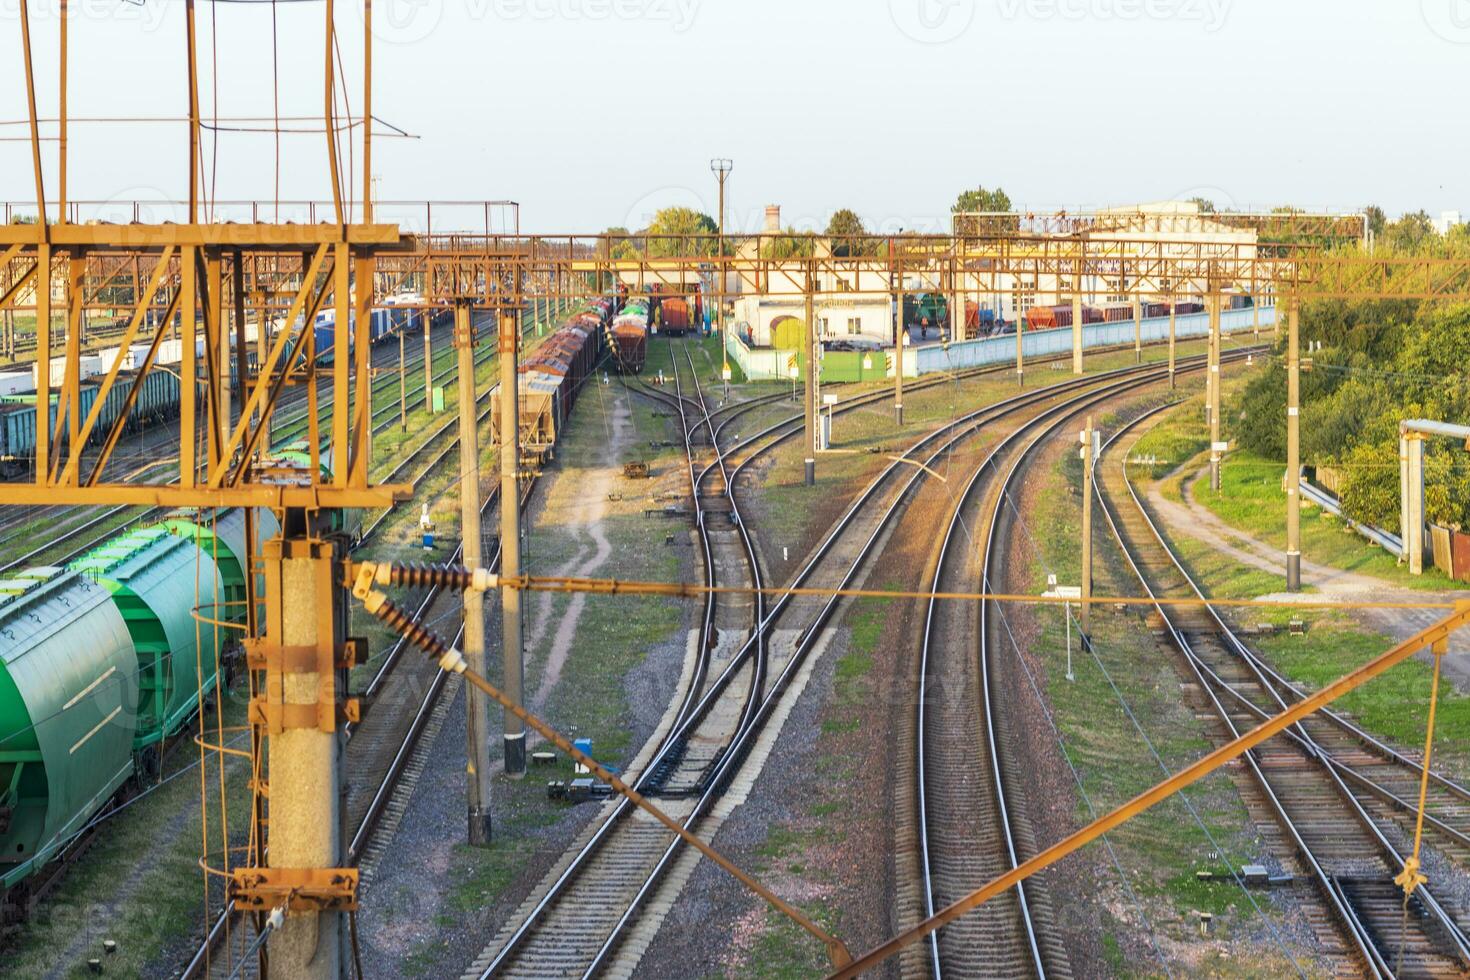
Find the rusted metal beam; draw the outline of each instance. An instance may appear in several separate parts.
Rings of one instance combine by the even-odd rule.
[[[316,249],[307,272],[284,320],[283,326],[272,345],[266,361],[258,366],[256,380],[248,399],[242,407],[238,424],[234,427],[221,453],[221,460],[209,475],[208,484],[219,487],[224,477],[224,470],[235,450],[246,438],[252,416],[261,413],[258,429],[268,427],[268,415],[263,410],[272,379],[291,332],[291,327],[313,289],[326,258],[327,246],[323,245]],[[244,456],[247,460],[253,447],[253,439],[247,446]],[[303,328],[310,327],[310,316],[303,319]],[[296,354],[302,345],[298,344]]]
[[[166,308],[161,322],[155,332],[143,362],[138,369],[136,379],[125,400],[124,406],[115,420],[98,458],[86,483],[88,487],[96,486],[119,439],[145,380],[155,361],[159,347],[171,330],[172,321],[177,312],[182,296],[181,291],[175,291]]]
[[[90,437],[122,366],[122,352],[131,346],[146,316],[146,312],[161,285],[173,255],[173,249],[167,249],[160,257],[156,265],[146,293],[135,309],[119,345],[119,352],[102,381],[95,399],[82,426],[76,443],[72,446],[67,464],[58,482],[65,484],[76,482],[82,453],[81,449]],[[136,398],[136,391],[142,384],[146,374],[140,370],[124,408],[115,424],[123,424]],[[161,325],[157,332],[160,336],[165,331]],[[156,350],[156,340],[149,351]]]

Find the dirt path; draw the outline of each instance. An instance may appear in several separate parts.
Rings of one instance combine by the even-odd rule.
[[[580,545],[574,558],[555,573],[560,576],[594,577],[612,555],[612,546],[601,523],[608,512],[609,495],[620,472],[618,464],[634,435],[630,409],[624,396],[616,400],[611,411],[609,437],[603,446],[598,467],[579,470],[579,493],[565,515],[566,529],[591,541]],[[560,679],[562,670],[577,634],[577,629],[587,601],[587,593],[575,593],[551,634],[551,644],[539,683],[528,702],[530,710],[539,711]],[[553,596],[546,594],[539,605],[531,642],[538,645],[544,638],[553,613]]]
[[[1194,488],[1207,471],[1203,468],[1181,484],[1182,503],[1164,498],[1156,482],[1148,486],[1147,498],[1149,506],[1173,535],[1189,535],[1239,562],[1277,575],[1284,571],[1284,558],[1279,550],[1227,524],[1195,499]],[[1436,592],[1399,588],[1373,576],[1342,570],[1312,562],[1304,554],[1301,565],[1304,582],[1318,590],[1314,593],[1283,593],[1262,597],[1285,602],[1303,601],[1324,596],[1350,601],[1450,601],[1470,597],[1470,592]],[[1400,641],[1432,625],[1441,617],[1436,609],[1354,609],[1350,615],[1364,627]],[[1452,636],[1449,655],[1444,660],[1444,673],[1458,691],[1470,694],[1470,630],[1462,629]],[[1428,664],[1433,660],[1426,650],[1417,656]]]

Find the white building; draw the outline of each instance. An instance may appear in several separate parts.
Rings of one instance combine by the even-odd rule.
[[[1460,210],[1447,210],[1441,212],[1440,216],[1434,222],[1435,229],[1441,235],[1447,235],[1451,229],[1463,223]]]

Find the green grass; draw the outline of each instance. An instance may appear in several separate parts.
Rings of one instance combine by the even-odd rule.
[[[1381,654],[1393,645],[1391,638],[1362,629],[1341,613],[1279,610],[1257,618],[1280,626],[1289,618],[1303,619],[1307,625],[1306,635],[1292,636],[1286,631],[1254,639],[1252,646],[1280,671],[1311,690],[1319,689]],[[1433,668],[1420,660],[1408,660],[1338,700],[1335,708],[1355,718],[1369,731],[1413,753],[1423,745]],[[1443,765],[1461,773],[1470,769],[1470,696],[1456,692],[1449,683],[1441,681],[1437,710],[1435,750],[1436,767]]]
[[[1221,466],[1221,491],[1215,494],[1203,478],[1192,485],[1193,500],[1244,535],[1284,552],[1286,543],[1285,522],[1284,464],[1239,451],[1226,454]],[[1464,587],[1429,567],[1422,576],[1411,576],[1394,556],[1349,528],[1340,518],[1309,504],[1301,509],[1302,552],[1306,560],[1342,570],[1376,577],[1394,586],[1428,590],[1444,590]],[[1193,477],[1207,461],[1208,432],[1202,418],[1201,398],[1192,398],[1162,416],[1138,442],[1130,460],[1156,455],[1160,462],[1152,467],[1144,466],[1135,472],[1161,480],[1160,490],[1167,499],[1183,500],[1182,484]],[[1238,375],[1224,386],[1226,396],[1247,379]]]
[[[635,752],[624,680],[654,645],[672,641],[683,629],[684,606],[675,600],[589,595],[557,686],[552,689],[541,715],[563,734],[592,738],[595,758],[620,769],[626,766]],[[492,845],[483,849],[457,845],[451,850],[440,923],[409,950],[403,970],[414,976],[443,976],[462,966],[449,960],[447,933],[492,904],[527,870],[537,855],[537,832],[587,809],[547,799],[545,780],[573,778],[571,762],[559,754],[556,766],[532,769],[532,779],[498,779],[494,788],[496,821]],[[544,519],[532,527],[523,556],[528,571],[542,571],[572,558],[582,543],[548,508],[578,493],[578,460],[600,460],[606,436],[601,412],[611,410],[602,393],[586,392],[565,431],[554,468],[564,468],[555,487],[545,492]],[[617,575],[628,578],[675,580],[680,568],[679,551],[662,543],[665,526],[629,507],[605,516],[602,526],[614,549]],[[662,438],[673,432],[673,423],[654,416],[654,403],[626,394],[636,432]],[[548,642],[527,651],[526,690],[529,698],[540,682]],[[572,597],[560,595],[553,605],[552,623],[564,612]],[[501,658],[491,655],[489,673],[493,682],[502,676]],[[655,460],[683,458],[679,449],[657,452]],[[527,607],[528,619],[537,614],[535,597]],[[541,747],[533,732],[529,751]]]
[[[809,933],[781,914],[768,909],[765,913],[765,927],[753,945],[741,975],[762,980],[802,980],[823,975],[831,969],[824,949]],[[799,908],[830,935],[839,916],[825,906],[798,902]]]
[[[1041,630],[1029,646],[1042,659],[1041,683],[1064,739],[1068,759],[1077,768],[1097,813],[1106,812],[1161,779],[1162,774],[1096,663],[1074,645],[1074,682],[1065,680],[1065,624],[1060,610],[1038,608],[1029,616]],[[1195,880],[1196,871],[1218,867],[1213,845],[1177,795],[1120,827],[1109,835],[1157,933],[1183,943],[1191,940],[1189,916],[1195,910],[1213,911],[1224,930],[1248,924],[1256,917],[1236,885],[1206,885]],[[1143,630],[1135,613],[1100,606],[1093,614],[1093,638],[1096,652],[1171,772],[1207,753],[1211,743],[1178,695],[1178,676],[1168,651]],[[1040,482],[1034,512],[1027,517],[1036,555],[1030,570],[1030,591],[1041,591],[1050,571],[1063,582],[1075,581],[1080,571],[1080,459],[1068,451],[1051,470],[1035,469],[1029,478]],[[1184,791],[1207,828],[1236,865],[1259,858],[1250,819],[1227,775],[1217,773]],[[1111,545],[1097,552],[1097,591],[1132,592],[1137,585]],[[1103,852],[1095,850],[1099,888],[1115,893],[1117,876]],[[1109,932],[1103,958],[1122,958],[1123,940]],[[1093,817],[1079,794],[1073,801],[1078,824]],[[1017,710],[1036,710],[1029,696]],[[1262,901],[1266,914],[1277,915],[1267,898]],[[1028,615],[1006,608],[1011,618]],[[1152,957],[1137,966],[1153,968]],[[1241,967],[1227,973],[1243,975]]]

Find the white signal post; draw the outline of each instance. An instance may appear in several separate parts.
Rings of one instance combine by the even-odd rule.
[[[1075,682],[1075,677],[1073,667],[1070,601],[1065,600],[1081,599],[1081,588],[1076,586],[1061,586],[1057,584],[1056,575],[1048,575],[1049,589],[1041,595],[1045,598],[1060,598],[1064,600],[1064,609],[1066,644],[1066,679],[1070,682]]]

